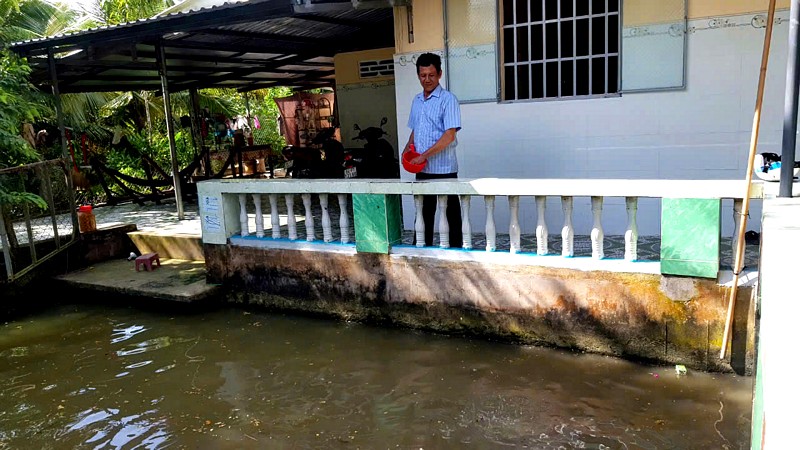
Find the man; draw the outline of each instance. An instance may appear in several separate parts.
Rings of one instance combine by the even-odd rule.
[[[460,108],[457,97],[439,85],[442,74],[440,57],[432,53],[424,53],[417,58],[416,67],[418,76],[423,92],[415,96],[412,103],[408,126],[412,131],[403,153],[408,151],[412,143],[420,155],[412,160],[411,164],[421,164],[427,161],[424,169],[415,175],[417,180],[458,178],[458,165],[456,151],[456,132],[461,129]],[[461,213],[458,195],[449,195],[447,204],[446,215],[449,226],[449,241],[451,247],[462,247]],[[434,219],[437,205],[436,196],[428,195],[423,197],[423,218],[425,226],[425,246],[433,246]]]

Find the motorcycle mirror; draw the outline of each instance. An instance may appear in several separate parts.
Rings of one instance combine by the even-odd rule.
[[[383,117],[380,123],[380,125],[381,127],[387,123],[388,121],[387,117]]]
[[[361,131],[361,130],[358,124],[356,124],[358,123],[354,124],[353,129],[357,131]]]

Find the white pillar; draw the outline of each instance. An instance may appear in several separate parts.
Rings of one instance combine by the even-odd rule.
[[[300,194],[304,205],[305,213],[306,241],[311,242],[315,240],[315,227],[314,220],[312,212],[311,195],[310,193]]]
[[[461,195],[460,200],[462,220],[462,234],[463,240],[462,245],[463,249],[472,249],[472,241],[470,217],[470,204],[471,196],[467,195]]]
[[[508,198],[510,214],[509,234],[510,242],[510,254],[518,253],[521,249],[521,235],[519,221],[519,196],[509,196]]]
[[[496,230],[494,217],[495,203],[495,196],[485,196],[486,218],[485,232],[486,244],[486,252],[492,252],[496,250]]]
[[[241,236],[247,236],[250,234],[248,224],[248,217],[246,209],[246,194],[239,194],[240,214],[239,213],[241,232]]]
[[[264,220],[262,212],[261,203],[261,194],[252,194],[255,207],[255,216],[256,236],[260,238],[264,237]]]
[[[424,233],[425,229],[423,216],[422,212],[423,206],[423,195],[415,195],[414,197],[416,213],[415,221],[415,225],[416,247],[425,247],[425,238]]]
[[[271,209],[271,216],[272,238],[277,239],[281,238],[280,223],[279,213],[278,208],[278,194],[269,194],[269,197]]]
[[[296,219],[294,209],[294,194],[285,194],[285,201],[287,209],[287,218],[288,238],[291,240],[296,240],[297,236]]]
[[[340,211],[339,223],[340,227],[341,241],[344,244],[350,242],[349,231],[349,220],[348,211],[347,194],[338,194],[338,198]]]
[[[592,251],[592,257],[596,259],[600,259],[604,258],[604,235],[601,222],[601,218],[603,201],[603,197],[595,196],[591,196],[591,206],[593,218],[593,227],[591,231]]]
[[[322,214],[321,222],[323,231],[323,240],[327,243],[332,241],[332,235],[331,222],[329,213],[328,208],[328,194],[319,193],[319,198]]]
[[[546,196],[536,196],[537,212],[537,224],[536,228],[537,248],[537,255],[547,255],[549,252],[548,246],[549,232],[547,227],[545,218],[546,202]]]
[[[637,212],[638,197],[626,197],[626,209],[628,221],[628,225],[625,235],[625,250],[624,259],[630,261],[634,261],[638,259],[638,241]]]
[[[440,248],[450,248],[449,237],[449,224],[447,220],[446,214],[447,206],[447,195],[438,195],[437,198],[438,203],[439,221],[439,234]]]
[[[573,197],[567,196],[562,196],[561,199],[562,205],[562,209],[564,216],[564,224],[561,231],[562,245],[562,257],[574,257],[574,230],[572,222],[573,206]]]

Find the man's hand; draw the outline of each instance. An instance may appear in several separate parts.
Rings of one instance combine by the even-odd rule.
[[[420,155],[414,158],[409,162],[414,165],[418,165],[424,163],[427,159],[427,157],[423,154]]]

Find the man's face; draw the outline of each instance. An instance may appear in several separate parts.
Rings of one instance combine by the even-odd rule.
[[[429,66],[423,66],[419,67],[418,72],[418,77],[421,85],[425,94],[430,94],[439,84],[441,76],[441,72],[437,72],[435,66],[431,65]]]

